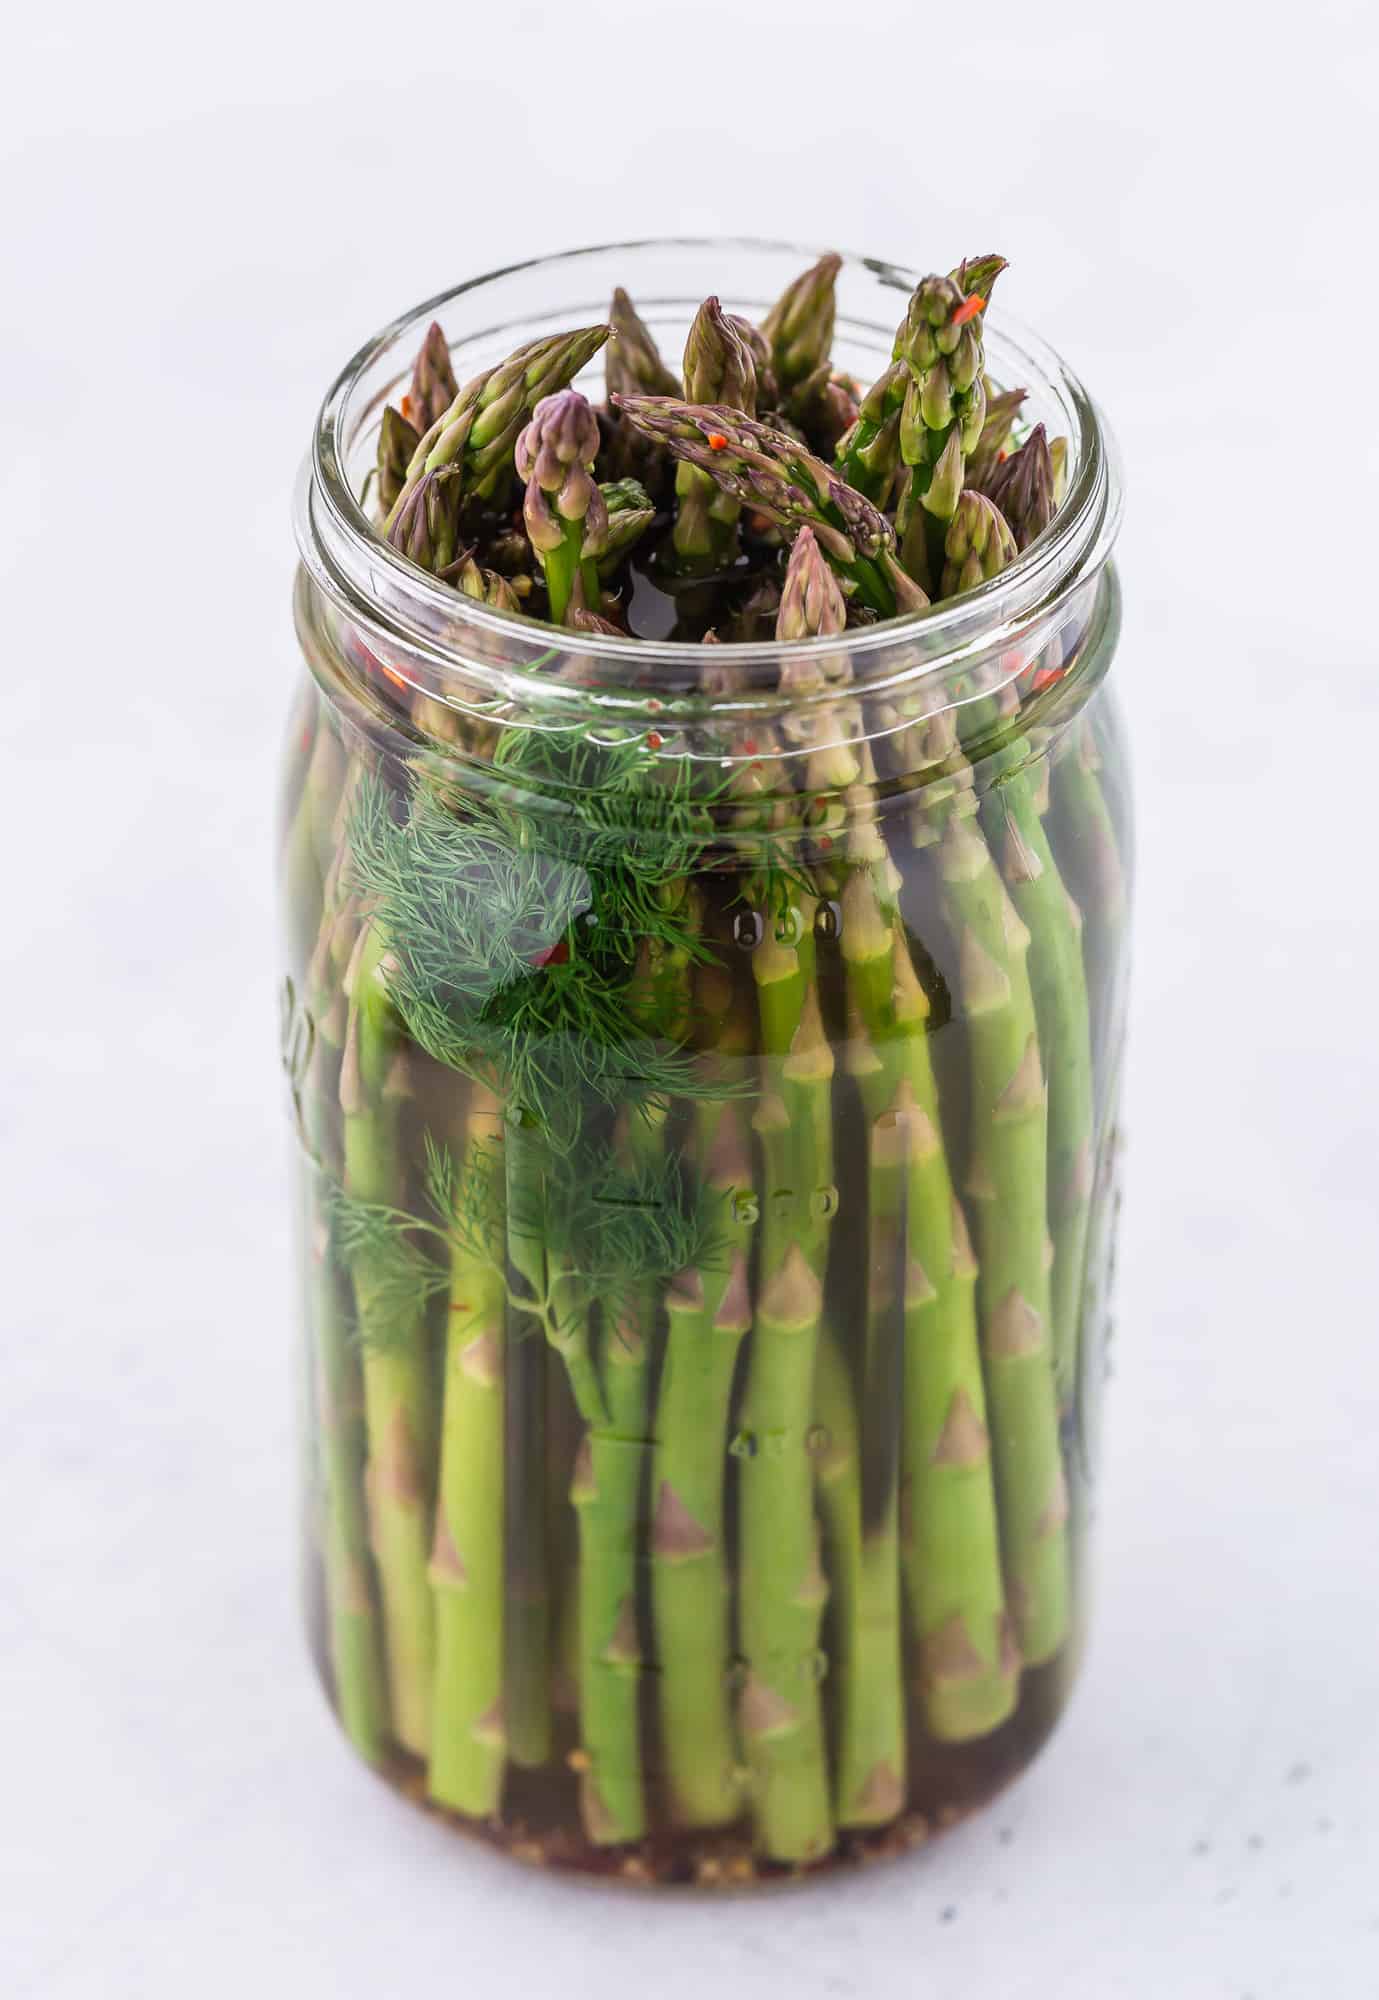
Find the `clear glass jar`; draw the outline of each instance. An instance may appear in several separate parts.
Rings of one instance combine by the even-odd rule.
[[[987,367],[1069,444],[1068,492],[1054,524],[1005,575],[926,615],[792,648],[585,637],[481,607],[415,569],[379,539],[359,501],[381,412],[433,314],[444,321],[460,380],[536,334],[602,317],[613,284],[627,285],[669,353],[705,294],[758,315],[808,257],[794,247],[728,242],[620,246],[547,260],[467,285],[401,319],[359,352],[328,395],[298,497],[297,622],[308,671],[290,737],[284,807],[284,1053],[299,1144],[309,1377],[308,1550],[313,1647],[337,1714],[358,1751],[411,1794],[526,1859],[636,1879],[734,1882],[907,1848],[984,1801],[1032,1759],[1065,1703],[1078,1655],[1112,1227],[1130,839],[1126,754],[1105,680],[1118,633],[1116,466],[1091,401],[1053,353],[994,313]],[[847,261],[839,281],[838,358],[866,381],[882,369],[913,275],[874,261]]]

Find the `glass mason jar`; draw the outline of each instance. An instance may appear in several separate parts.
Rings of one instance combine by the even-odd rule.
[[[380,539],[360,501],[381,413],[433,314],[444,321],[460,380],[539,334],[602,317],[613,284],[627,285],[669,354],[707,292],[758,317],[812,252],[726,241],[631,245],[552,258],[468,284],[397,321],[358,353],[327,396],[298,497],[296,619],[308,671],[290,735],[284,805],[284,1052],[299,1145],[308,1388],[307,1549],[313,1647],[340,1722],[360,1753],[409,1793],[529,1860],[640,1879],[731,1882],[909,1847],[988,1798],[1035,1755],[1065,1703],[1079,1651],[1113,1217],[1130,839],[1126,755],[1106,679],[1118,632],[1116,464],[1093,404],[1055,355],[996,311],[986,342],[991,377],[1030,390],[1025,414],[1068,438],[1067,490],[1054,524],[1004,575],[925,615],[790,647],[583,636],[483,607],[414,568]],[[870,259],[843,264],[836,354],[865,382],[883,369],[913,275]]]

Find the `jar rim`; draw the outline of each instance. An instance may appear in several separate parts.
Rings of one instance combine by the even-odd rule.
[[[356,493],[347,469],[355,437],[380,400],[365,396],[367,379],[390,355],[399,354],[406,370],[423,327],[461,299],[528,272],[560,271],[598,257],[701,252],[811,260],[824,253],[815,247],[750,236],[643,238],[579,247],[503,265],[463,281],[407,310],[368,339],[342,368],[324,397],[295,495],[294,522],[301,559],[314,580],[352,622],[420,657],[442,684],[448,670],[472,685],[476,678],[498,692],[516,680],[530,700],[545,660],[560,659],[560,693],[570,693],[570,679],[605,696],[623,691],[640,706],[661,687],[693,686],[704,660],[701,642],[569,631],[480,604],[421,570],[385,541]],[[849,665],[852,684],[873,690],[959,669],[973,656],[1022,643],[1107,562],[1118,531],[1123,499],[1118,451],[1102,414],[1080,380],[1049,344],[1004,311],[987,331],[988,367],[995,378],[1036,386],[1058,406],[1070,443],[1070,486],[1050,526],[1001,575],[948,602],[823,640],[726,642],[715,648],[715,664],[739,666],[746,680],[764,688],[782,657],[818,646]],[[908,297],[920,275],[903,265],[843,252],[843,268]],[[895,326],[840,313],[839,325],[891,338]],[[681,303],[691,312],[698,301],[686,293]]]

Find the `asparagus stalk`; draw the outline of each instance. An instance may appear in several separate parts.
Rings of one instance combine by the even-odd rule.
[[[499,1810],[507,1739],[504,1703],[505,1288],[502,1249],[503,1127],[497,1101],[476,1088],[468,1113],[461,1176],[464,1190],[474,1195],[479,1226],[457,1233],[451,1261],[439,1487],[430,1571],[436,1602],[436,1660],[429,1788],[436,1801],[472,1817],[487,1817]]]
[[[434,1647],[434,1617],[428,1570],[427,1452],[431,1404],[421,1308],[410,1302],[399,1312],[376,1248],[367,1239],[355,1248],[350,1259],[361,1353],[368,1448],[368,1501],[373,1543],[382,1596],[393,1729],[399,1743],[423,1759],[429,1751]],[[376,921],[363,925],[345,981],[350,1013],[339,1090],[344,1126],[344,1176],[347,1193],[358,1202],[397,1208],[402,1174],[398,1125],[398,1030],[387,995],[384,944]]]
[[[304,1133],[314,1157],[307,1163],[310,1319],[317,1381],[316,1406],[324,1506],[323,1569],[330,1624],[330,1659],[337,1711],[348,1737],[371,1764],[385,1761],[389,1735],[388,1697],[382,1639],[375,1603],[363,1485],[365,1454],[363,1387],[346,1286],[337,1265],[326,1195],[328,1174],[338,1169],[336,1135],[332,1129],[330,1097],[338,1090],[338,1049],[331,1036],[331,1015],[322,1012],[308,1062],[308,1105]],[[336,919],[333,895],[328,895],[320,932],[328,939]]]
[[[384,1762],[389,1734],[388,1696],[380,1634],[374,1606],[367,1524],[361,1484],[364,1463],[361,1385],[349,1314],[331,1259],[328,1227],[321,1219],[310,1248],[318,1379],[317,1416],[320,1431],[325,1507],[324,1563],[327,1601],[331,1615],[330,1654],[337,1709],[346,1734],[369,1763]]]
[[[768,343],[782,409],[794,422],[806,427],[815,419],[828,388],[836,306],[836,283],[843,259],[831,252],[792,282],[766,316],[762,329]],[[686,393],[689,401],[732,401],[727,397],[702,396],[690,388],[687,378]]]
[[[597,560],[600,579],[608,580],[653,522],[656,510],[644,486],[633,477],[602,483],[600,488],[607,517],[607,537],[603,551]]]
[[[636,477],[660,500],[665,499],[674,463],[663,449],[641,435],[611,407],[615,396],[640,394],[678,396],[682,393],[679,379],[664,362],[655,341],[625,290],[615,290],[609,316],[612,336],[605,351],[605,378],[609,408],[602,417],[607,438],[602,469],[614,478]]]
[[[403,414],[418,431],[425,431],[444,416],[459,392],[451,361],[449,346],[439,322],[433,321],[428,328],[414,363],[410,387]]]
[[[918,1689],[931,1735],[950,1742],[990,1732],[1015,1706],[1018,1665],[1009,1639],[974,1299],[975,1270],[951,1180],[927,1035],[929,1008],[896,917],[898,875],[877,822],[874,800],[861,788],[852,794],[841,940],[851,1011],[850,1064],[863,1092],[869,1131],[869,1268],[879,1288],[869,1301],[866,1349],[873,1384],[867,1403],[884,1411],[894,1400],[884,1338],[899,1244],[903,1262],[902,1464],[905,1505],[903,1561],[918,1664]],[[888,1695],[896,1612],[878,1563],[879,1579],[869,1581],[868,1635],[877,1659],[863,1679],[864,1727],[895,1711]],[[893,1575],[896,1522],[889,1479],[868,1518]],[[868,1463],[884,1466],[886,1453],[875,1442],[863,1448]]]
[[[819,1628],[827,1591],[819,1560],[808,1443],[816,1354],[821,1326],[833,1171],[831,1085],[833,1061],[801,942],[813,934],[799,921],[775,924],[753,953],[763,1055],[762,1091],[754,1121],[762,1146],[764,1207],[761,1234],[760,1282],[741,1414],[749,1450],[740,1473],[740,1628],[748,1672],[738,1711],[749,1767],[757,1843],[772,1860],[802,1863],[823,1856],[833,1840],[818,1668]]]
[[[731,406],[749,417],[755,415],[757,390],[756,370],[752,352],[715,297],[708,298],[700,308],[689,330],[684,357],[685,396],[693,404]],[[677,512],[673,531],[673,549],[681,562],[692,567],[711,565],[725,568],[735,557],[740,504],[710,474],[683,458],[676,467]]]
[[[386,539],[422,569],[438,574],[449,568],[455,559],[458,525],[459,475],[455,466],[445,466],[423,475],[402,498],[390,519]]]
[[[623,395],[679,396],[682,392],[679,380],[663,361],[654,338],[640,316],[627,292],[619,287],[614,292],[609,314],[610,340],[605,352],[605,374],[607,394],[610,402]]]
[[[840,440],[835,453],[835,467],[846,482],[878,506],[886,506],[901,465],[900,423],[910,376],[904,360],[894,360],[860,400],[856,419]]]
[[[418,430],[392,405],[385,407],[380,424],[376,460],[376,492],[379,505],[385,517],[390,512],[402,491],[408,467],[420,441]]]
[[[1020,388],[1007,391],[995,391],[987,384],[986,405],[981,434],[966,464],[965,486],[989,492],[990,484],[1008,455],[1007,446],[1020,410],[1027,398],[1027,392]]]
[[[901,568],[895,557],[895,536],[889,522],[865,497],[844,484],[830,468],[785,434],[723,406],[698,406],[666,399],[618,398],[618,406],[641,431],[664,442],[677,458],[706,470],[725,491],[792,533],[809,524],[827,556],[864,603],[883,616],[925,608],[928,601]]]
[[[597,613],[600,603],[597,559],[607,547],[608,515],[602,492],[592,476],[599,445],[599,429],[592,409],[584,395],[568,388],[541,400],[517,441],[515,459],[518,475],[525,481],[524,518],[529,538],[545,572],[551,623],[566,623],[572,605]]]
[[[431,424],[418,443],[401,490],[384,523],[389,533],[402,507],[425,474],[456,465],[464,497],[490,498],[510,471],[514,444],[521,428],[539,401],[565,386],[606,342],[610,328],[596,326],[534,340],[518,349],[504,361],[480,373],[460,390],[446,411]]]
[[[1002,572],[1017,554],[1014,536],[995,504],[982,493],[966,492],[960,495],[947,530],[940,596],[946,599],[971,590]]]
[[[707,1198],[727,1218],[721,1255],[682,1272],[667,1294],[667,1337],[658,1397],[652,1470],[653,1506],[650,1542],[659,1717],[671,1817],[678,1826],[707,1829],[732,1823],[742,1810],[742,1795],[729,1684],[731,1640],[725,1484],[731,1392],[739,1347],[752,1322],[748,1262],[754,1210],[752,1161],[737,1105],[707,1100],[697,1107],[696,1150]],[[726,1017],[715,1045],[721,1060],[731,1061],[732,1032]]]
[[[897,516],[903,562],[925,587],[941,573],[944,539],[964,483],[964,461],[980,439],[984,419],[985,397],[980,316],[987,302],[980,290],[965,295],[952,277],[931,276],[921,280],[912,295],[905,320],[897,336],[896,359],[904,361],[909,374],[899,429],[901,454],[909,473]]]
[[[1017,548],[1022,552],[1051,523],[1054,512],[1054,468],[1045,427],[1042,423],[1034,427],[1019,449],[1002,460],[988,479],[985,490],[1010,526]]]
[[[591,1424],[578,1456],[570,1496],[580,1521],[580,1637],[581,1806],[586,1834],[599,1846],[637,1841],[647,1829],[641,1754],[639,1686],[643,1659],[637,1611],[637,1530],[646,1453],[645,1432],[650,1365],[649,1330],[631,1313],[605,1316],[602,1356],[607,1418]]]
[[[1005,753],[1006,776],[996,778],[983,809],[989,837],[1017,911],[1031,937],[1030,976],[1043,1058],[1048,1071],[1049,1193],[1053,1254],[1051,1303],[1055,1374],[1061,1403],[1069,1408],[1076,1392],[1081,1306],[1094,1167],[1094,1111],[1090,1011],[1082,951],[1082,917],[1058,869],[1019,750]]]
[[[948,815],[939,852],[940,875],[959,943],[961,985],[970,1045],[973,1157],[967,1184],[978,1218],[980,1308],[1009,1598],[1022,1656],[1032,1666],[1051,1659],[1064,1642],[1068,1621],[1067,1505],[1051,1344],[1047,1217],[1047,1118],[1044,1080],[1027,958],[1030,936],[1008,895],[975,820],[955,810]]]

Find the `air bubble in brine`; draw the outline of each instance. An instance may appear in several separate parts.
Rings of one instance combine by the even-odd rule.
[[[740,1459],[750,1459],[757,1455],[758,1444],[755,1434],[747,1430],[740,1430],[732,1438],[729,1449],[732,1454]]]
[[[733,918],[732,933],[734,941],[743,951],[754,951],[761,943],[764,933],[764,927],[760,914],[754,910],[741,910]]]
[[[815,915],[814,926],[817,939],[823,942],[834,942],[840,935],[842,918],[841,907],[836,901],[826,900],[820,901]]]

